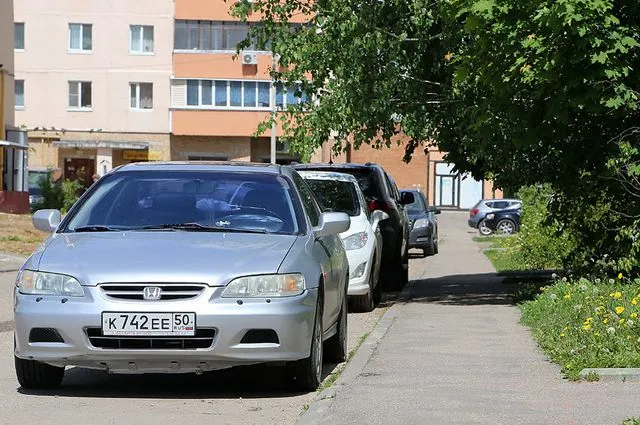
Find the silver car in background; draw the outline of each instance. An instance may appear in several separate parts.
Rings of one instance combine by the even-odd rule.
[[[468,222],[468,226],[478,230],[480,234],[487,236],[492,234],[493,230],[487,226],[485,222],[487,214],[497,211],[507,209],[514,209],[518,208],[522,205],[522,201],[518,199],[484,199],[480,201],[470,209]]]
[[[53,388],[61,384],[66,365],[100,369],[115,373],[194,373],[264,362],[284,363],[293,384],[301,390],[315,390],[320,383],[323,356],[336,363],[346,359],[348,261],[339,234],[349,229],[349,217],[343,213],[322,213],[308,185],[289,167],[241,164],[159,163],[126,165],[111,172],[90,188],[62,221],[59,211],[41,210],[33,216],[37,228],[54,232],[40,248],[34,252],[19,271],[14,292],[15,310],[15,364],[18,381],[24,388]]]

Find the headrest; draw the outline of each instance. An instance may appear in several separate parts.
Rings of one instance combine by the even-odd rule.
[[[152,209],[160,211],[174,211],[178,210],[192,209],[196,207],[196,201],[193,194],[185,193],[157,193],[153,198]]]

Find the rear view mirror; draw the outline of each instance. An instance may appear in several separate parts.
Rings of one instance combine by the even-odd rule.
[[[401,195],[400,203],[404,205],[410,204],[414,202],[415,200],[414,194],[410,192],[402,192]]]
[[[441,214],[441,210],[437,209],[439,208],[434,207],[430,207],[427,209],[429,213],[430,212],[431,212],[435,214]]]
[[[61,221],[61,215],[60,211],[52,209],[45,209],[43,210],[39,210],[34,213],[32,220],[34,227],[39,230],[46,232],[54,232],[59,225]]]
[[[316,237],[328,236],[333,235],[337,235],[346,231],[350,228],[350,218],[346,213],[340,212],[326,212],[321,214],[318,226],[313,229]]]

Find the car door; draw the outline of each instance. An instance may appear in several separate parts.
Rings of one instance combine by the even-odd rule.
[[[319,260],[322,271],[324,275],[324,297],[323,322],[325,330],[331,324],[336,321],[340,311],[341,303],[341,280],[344,266],[341,254],[344,254],[342,243],[338,235],[332,235],[319,237],[313,236],[314,240],[313,255]],[[320,219],[321,210],[311,190],[300,176],[295,172],[293,178],[300,194],[303,207],[309,218],[313,227],[317,226]]]

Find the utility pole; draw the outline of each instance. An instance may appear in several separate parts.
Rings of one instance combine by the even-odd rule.
[[[271,81],[270,99],[272,120],[271,134],[270,149],[270,160],[271,164],[276,164],[276,110],[277,112],[276,103],[276,88],[274,79],[272,76]],[[276,54],[272,53],[272,71],[275,72],[277,65],[277,61]]]

